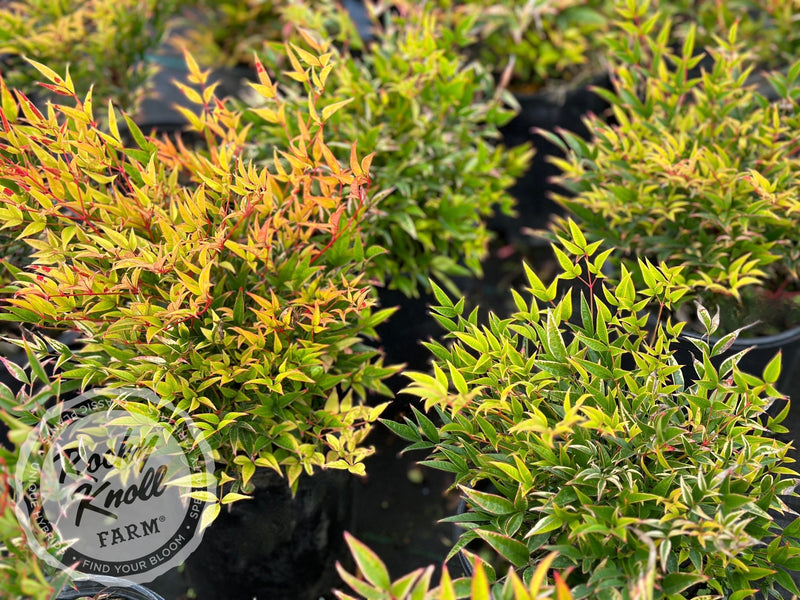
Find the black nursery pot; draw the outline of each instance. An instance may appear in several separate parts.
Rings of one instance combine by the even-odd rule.
[[[551,199],[552,192],[567,193],[564,189],[554,183],[552,179],[559,174],[558,168],[550,162],[550,156],[564,157],[560,149],[538,133],[539,129],[556,132],[560,129],[575,133],[586,139],[589,134],[583,120],[588,113],[603,115],[609,107],[608,102],[594,92],[593,88],[611,89],[609,76],[603,73],[584,84],[575,86],[560,93],[548,90],[530,94],[515,96],[520,106],[520,112],[511,121],[501,128],[502,142],[506,147],[514,147],[530,141],[535,150],[530,166],[509,191],[515,197],[517,216],[511,217],[497,213],[489,219],[489,227],[500,234],[507,243],[527,245],[531,240],[524,230],[546,228],[554,214],[563,214],[563,209]]]
[[[80,580],[74,583],[75,589],[65,589],[57,596],[57,600],[76,600],[87,597],[108,600],[164,600],[161,596],[139,585],[128,585],[114,582],[110,577],[107,581]]]
[[[256,487],[253,498],[232,504],[230,512],[225,508],[205,533],[200,545],[186,562],[186,573],[198,600],[317,600],[322,597],[330,597],[330,591],[339,582],[334,563],[347,556],[343,533],[351,527],[353,519],[353,476],[343,471],[321,471],[310,477],[302,475],[297,493],[293,499],[286,480],[269,469],[259,469],[253,477]]]

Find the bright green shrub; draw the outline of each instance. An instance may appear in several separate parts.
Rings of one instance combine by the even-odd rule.
[[[528,296],[512,292],[518,311],[506,320],[490,314],[488,326],[477,323],[477,309],[466,316],[463,299],[455,303],[437,288],[434,315],[447,331],[448,344],[427,343],[435,358],[433,375],[413,372],[407,392],[423,398],[426,409],[436,408],[433,419],[416,410],[416,420],[385,423],[397,434],[430,453],[425,465],[453,473],[469,510],[449,519],[466,529],[451,554],[472,540],[480,538],[527,576],[549,552],[559,551],[553,567],[574,569],[567,580],[575,598],[632,598],[646,581],[655,591],[651,598],[695,598],[707,593],[735,599],[772,591],[777,583],[798,594],[788,571],[800,566],[800,519],[792,522],[781,496],[794,495],[797,474],[787,466],[788,445],[774,439],[789,408],[787,403],[774,418],[765,413],[772,402],[786,402],[774,388],[780,371],[780,356],[771,361],[760,378],[743,372],[737,366],[741,353],[719,361],[718,357],[735,340],[736,332],[711,345],[707,340],[717,326],[704,308],[698,310],[707,335],[694,341],[699,354],[694,364],[683,369],[672,356],[683,325],[666,318],[663,327],[648,329],[642,307],[654,303],[668,309],[685,292],[672,284],[681,269],[640,262],[641,287],[623,265],[619,284],[608,286],[601,269],[610,252],[596,253],[600,242],[588,243],[572,221],[568,236],[553,248],[563,271],[547,286],[528,268]],[[571,287],[559,294],[569,284],[581,284],[579,297]]]
[[[675,24],[673,35],[676,44],[682,44],[693,26],[696,30],[696,44],[701,49],[707,46],[716,46],[715,37],[725,37],[733,25],[738,23],[739,38],[761,66],[783,67],[800,59],[800,2],[796,0],[728,0],[724,2],[713,0],[656,0],[650,3],[650,12],[659,11],[673,20]]]
[[[485,0],[471,0],[467,2],[453,2],[449,0],[438,0],[436,4],[451,13],[455,20],[467,17],[474,20],[473,30],[478,42],[470,49],[479,60],[499,75],[511,60],[511,82],[515,89],[530,91],[541,87],[599,71],[604,66],[602,53],[598,52],[608,24],[607,12],[614,3],[607,0],[562,0],[539,2],[515,0],[498,3]]]
[[[769,300],[800,276],[800,242],[796,234],[796,217],[800,210],[800,164],[794,132],[800,128],[798,105],[800,61],[785,75],[773,75],[769,80],[780,102],[772,102],[749,81],[754,67],[736,41],[736,28],[731,30],[728,41],[708,50],[714,63],[696,75],[689,74],[702,58],[695,54],[691,33],[680,51],[669,50],[670,24],[656,15],[632,29],[630,35],[610,43],[616,57],[613,92],[601,92],[612,104],[614,120],[606,122],[592,115],[586,121],[593,139],[588,143],[570,134],[545,134],[568,151],[567,158],[553,160],[563,171],[562,182],[575,197],[558,196],[559,202],[581,219],[581,227],[592,241],[602,238],[621,249],[621,260],[631,269],[639,257],[684,266],[683,274],[693,294],[709,306],[730,300],[761,305],[765,316],[779,312],[781,307]],[[733,316],[733,323],[758,316],[749,305],[739,313],[731,306],[724,312]],[[620,13],[628,24],[636,13]]]

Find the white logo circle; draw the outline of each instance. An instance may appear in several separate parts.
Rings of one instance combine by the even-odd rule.
[[[15,475],[16,511],[33,550],[50,565],[69,571],[74,578],[119,578],[143,584],[184,561],[199,544],[203,533],[199,526],[206,503],[215,499],[216,483],[210,447],[188,415],[163,402],[149,390],[124,388],[94,390],[50,408],[22,445]]]

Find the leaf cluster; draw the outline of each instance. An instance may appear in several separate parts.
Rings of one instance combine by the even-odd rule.
[[[146,54],[156,48],[164,33],[168,19],[175,13],[179,0],[63,0],[56,2],[48,0],[12,0],[0,8],[0,54],[3,65],[3,75],[9,85],[30,95],[35,92],[43,96],[53,96],[53,90],[37,87],[40,74],[22,59],[27,57],[46,64],[62,74],[69,64],[70,74],[78,89],[86,90],[93,86],[95,98],[104,102],[111,98],[124,110],[133,110],[141,99],[143,90],[153,70],[146,62]]]
[[[701,48],[716,45],[715,38],[722,37],[737,23],[739,30],[738,37],[751,53],[761,67],[779,68],[795,61],[800,53],[800,33],[794,25],[800,17],[800,3],[796,0],[781,1],[763,0],[729,0],[725,2],[716,2],[712,0],[683,0],[671,1],[653,0],[649,6],[651,13],[659,12],[673,21],[674,25],[672,36],[676,46],[682,44],[695,28],[696,44]],[[630,2],[623,10],[630,11]]]
[[[42,531],[22,529],[15,511],[14,479],[19,457],[19,450],[36,420],[35,415],[46,402],[78,387],[78,382],[66,382],[63,386],[60,380],[50,378],[45,371],[50,365],[39,362],[35,355],[35,351],[42,339],[35,344],[21,344],[30,360],[30,368],[26,370],[3,358],[3,366],[18,384],[16,393],[5,384],[0,383],[0,420],[7,433],[7,439],[0,446],[0,560],[0,590],[11,599],[22,598],[34,600],[51,600],[69,581],[68,572],[58,572],[38,558],[28,543],[27,535],[42,535]]]
[[[23,268],[8,265],[16,279],[14,295],[5,299],[2,320],[80,331],[86,344],[65,356],[70,366],[60,376],[91,386],[144,386],[193,417],[217,455],[222,483],[233,481],[233,492],[246,487],[257,466],[267,467],[286,474],[293,489],[301,473],[324,467],[363,473],[363,459],[371,452],[362,443],[384,405],[371,408],[360,404],[368,390],[387,392],[381,381],[394,370],[383,367],[379,353],[364,342],[392,310],[373,312],[373,291],[363,274],[380,248],[365,245],[361,235],[370,157],[359,160],[354,144],[346,167],[338,162],[326,143],[327,113],[315,110],[313,96],[301,112],[289,113],[262,65],[254,89],[285,125],[298,133],[274,149],[270,163],[259,167],[246,158],[247,128],[241,124],[241,115],[214,96],[214,87],[188,54],[190,80],[200,91],[183,86],[188,102],[197,104],[197,113],[181,107],[204,141],[199,147],[143,135],[127,115],[123,115],[132,138],[131,146],[123,144],[114,107],[107,106],[108,132],[97,126],[91,93],[79,100],[71,81],[39,63],[34,64],[52,86],[72,98],[75,105],[50,104],[43,114],[20,91],[11,92],[0,82],[3,106],[0,140],[0,217],[4,231],[29,245],[33,264]],[[316,55],[286,47],[293,61],[302,61],[323,80],[335,65],[320,45]]]
[[[327,32],[327,39],[347,44],[358,50],[363,45],[353,22],[341,6],[328,0],[179,0],[192,8],[176,20],[186,30],[170,38],[169,43],[176,48],[187,47],[201,64],[230,67],[240,65],[254,66],[253,52],[260,52],[265,42],[283,42],[286,23],[304,24]]]
[[[567,158],[553,160],[563,171],[561,181],[575,196],[558,196],[558,201],[582,220],[582,227],[591,240],[604,239],[623,250],[622,260],[630,269],[639,257],[681,266],[692,297],[698,296],[711,305],[727,297],[739,301],[743,291],[757,287],[775,291],[800,276],[800,245],[795,234],[800,184],[795,132],[800,124],[798,105],[800,61],[783,74],[769,75],[769,84],[780,101],[774,103],[751,79],[755,67],[737,40],[737,26],[732,26],[726,39],[707,49],[708,61],[695,50],[695,29],[691,27],[680,50],[670,47],[671,22],[658,13],[647,19],[642,5],[630,12],[622,12],[619,24],[627,33],[610,43],[614,56],[613,91],[597,90],[612,104],[613,116],[608,122],[591,115],[586,121],[593,139],[588,143],[569,133],[545,134],[567,152]]]
[[[608,27],[608,10],[613,3],[606,0],[562,0],[555,2],[531,2],[519,0],[500,3],[478,0],[456,3],[446,0],[438,0],[437,4],[451,13],[454,20],[469,18],[473,23],[471,32],[477,40],[469,49],[484,64],[494,69],[498,76],[511,60],[512,87],[528,90],[534,90],[554,81],[566,81],[584,73],[602,67],[599,41]]]
[[[548,598],[559,600],[572,600],[572,596],[559,572],[554,572],[555,584],[549,585],[546,581],[547,572],[556,557],[556,553],[549,554],[539,563],[527,586],[513,570],[501,583],[497,583],[494,569],[475,555],[468,554],[472,570],[471,576],[452,580],[447,567],[443,564],[441,580],[437,587],[430,587],[434,567],[421,568],[395,581],[391,581],[388,571],[378,556],[364,544],[346,532],[345,538],[362,578],[349,573],[337,562],[337,568],[342,579],[356,595],[339,591],[334,592],[339,600],[354,600],[361,598],[368,600],[454,600],[464,598],[475,600],[537,600]]]
[[[466,529],[451,553],[480,538],[527,576],[549,552],[560,552],[553,566],[574,569],[567,580],[575,598],[634,598],[642,585],[652,585],[657,598],[679,599],[705,593],[714,597],[743,598],[757,592],[770,593],[777,584],[797,593],[788,571],[800,566],[800,518],[781,528],[775,516],[790,514],[781,497],[792,493],[797,474],[786,466],[788,445],[773,439],[788,411],[788,402],[775,417],[765,413],[771,402],[786,402],[774,388],[781,367],[778,355],[759,378],[739,370],[741,352],[720,362],[715,359],[735,340],[736,332],[711,345],[704,338],[695,340],[699,358],[682,369],[672,355],[683,325],[666,319],[664,325],[649,331],[641,309],[655,301],[668,308],[686,291],[673,287],[674,269],[641,261],[637,267],[644,284],[638,288],[624,265],[618,284],[609,286],[601,271],[609,252],[598,253],[599,241],[589,243],[572,221],[554,249],[563,270],[549,286],[528,268],[528,297],[513,291],[517,312],[505,320],[491,314],[487,325],[480,325],[475,311],[465,315],[463,299],[455,303],[437,288],[434,315],[447,331],[451,344],[427,343],[435,358],[433,374],[411,373],[407,392],[422,398],[432,417],[415,410],[415,418],[385,424],[415,448],[429,451],[425,465],[453,473],[469,510],[448,519]],[[717,323],[703,308],[699,313],[710,337]],[[561,295],[558,284],[580,284],[580,294],[571,286]]]
[[[528,146],[506,149],[497,144],[498,128],[514,114],[505,104],[510,97],[497,89],[488,70],[475,63],[468,63],[454,48],[454,40],[467,32],[449,27],[444,12],[429,6],[395,3],[402,14],[374,14],[376,41],[360,57],[346,49],[331,49],[341,66],[322,87],[296,69],[288,75],[302,84],[293,88],[285,85],[287,102],[296,111],[306,104],[308,93],[324,93],[321,108],[333,110],[328,121],[342,139],[356,140],[361,151],[375,153],[366,222],[367,242],[385,247],[390,251],[376,258],[366,274],[410,295],[427,286],[431,276],[449,283],[448,276],[481,272],[480,259],[484,256],[489,238],[485,222],[496,206],[509,213],[513,200],[506,190],[525,169],[532,154]],[[263,160],[270,147],[296,133],[281,126],[256,106],[246,113]],[[348,151],[347,146],[330,144],[335,156],[343,158]]]

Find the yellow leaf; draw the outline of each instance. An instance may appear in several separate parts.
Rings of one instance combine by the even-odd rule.
[[[257,76],[261,85],[272,90],[274,89],[271,81],[263,65],[254,52],[254,63],[256,68]],[[270,98],[274,96],[274,92],[270,95],[264,97]]]
[[[209,71],[201,71],[197,63],[192,55],[188,50],[184,48],[184,56],[190,76],[187,78],[190,82],[202,85],[206,83],[208,77]]]
[[[309,93],[307,101],[308,105],[309,112],[312,118],[316,123],[320,123],[320,118],[316,111],[315,106],[315,101],[313,96]]]
[[[200,530],[202,531],[211,524],[215,520],[219,513],[221,509],[221,505],[217,503],[207,505],[203,512],[200,523]]]
[[[539,596],[546,578],[547,571],[555,558],[556,558],[557,554],[556,552],[551,552],[539,563],[530,580],[530,586],[531,595],[535,598]]]
[[[323,52],[328,48],[328,43],[319,37],[317,33],[298,26],[297,31],[306,42],[315,50],[319,52]]]
[[[34,60],[26,57],[25,60],[31,64],[35,68],[51,82],[59,86],[63,86],[64,80],[54,71],[45,65]]]
[[[355,98],[350,98],[345,100],[331,104],[327,106],[322,109],[322,117],[323,121],[327,121],[331,116],[341,108],[352,102]]]
[[[361,168],[364,174],[368,175],[370,170],[371,164],[375,155],[374,152],[368,155],[362,159],[361,164]]]
[[[308,75],[305,71],[295,72],[285,71],[284,74],[289,77],[299,82],[304,83],[308,82]]]
[[[192,88],[174,79],[173,78],[172,82],[184,95],[189,101],[196,104],[203,105],[204,103],[203,99],[199,93]]]
[[[109,97],[108,104],[108,127],[115,140],[119,142],[121,141],[120,133],[118,129],[117,122],[113,105],[112,101]]]
[[[318,58],[312,54],[295,45],[296,44],[291,44],[291,46],[301,59],[309,65],[316,67],[322,67],[322,66]]]
[[[289,43],[285,44],[286,54],[289,59],[292,66],[295,72],[302,73],[305,71],[295,55],[292,51]]]

